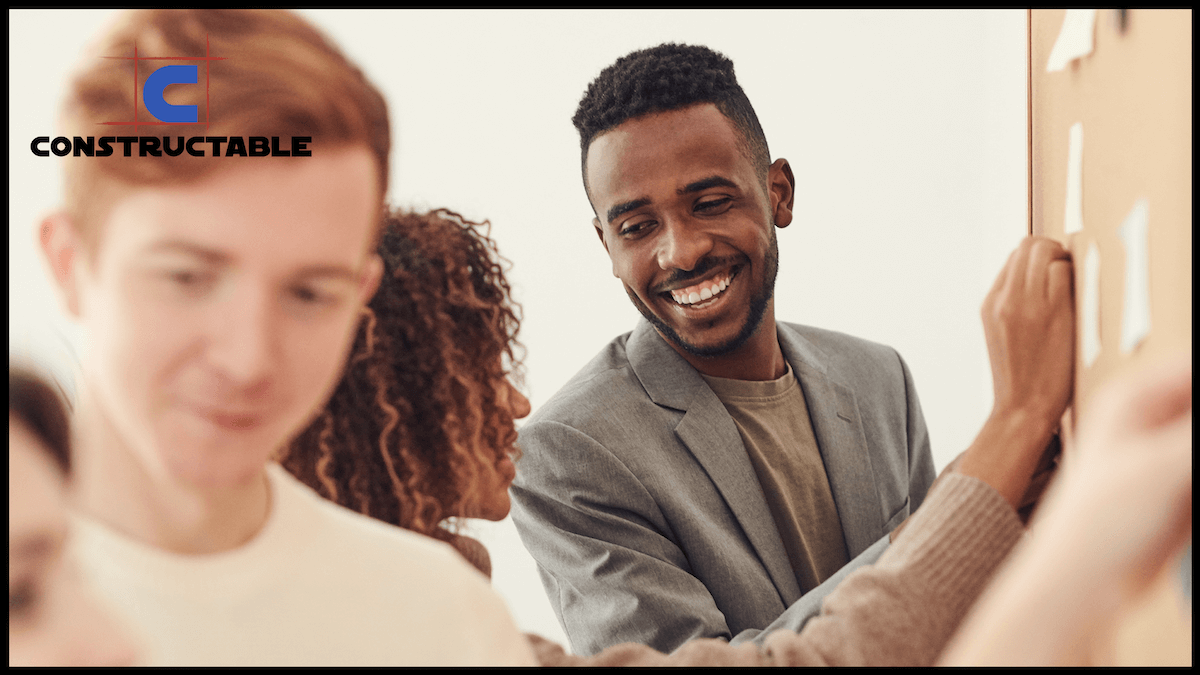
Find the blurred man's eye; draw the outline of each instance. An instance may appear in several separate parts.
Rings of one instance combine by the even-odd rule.
[[[175,271],[170,273],[169,274],[170,278],[177,283],[181,285],[192,285],[198,282],[200,274],[190,271]]]
[[[303,302],[313,304],[321,304],[329,302],[333,300],[332,296],[321,292],[311,288],[303,287],[298,287],[293,290],[293,296],[297,299]]]
[[[328,284],[328,286],[320,284],[304,284],[290,287],[287,292],[288,299],[301,308],[306,310],[334,308],[341,305],[347,294],[338,284]]]
[[[165,275],[169,282],[181,290],[190,293],[197,293],[206,290],[215,283],[216,275],[212,273],[193,269],[173,269],[166,271]]]
[[[38,606],[41,594],[37,584],[30,580],[25,580],[10,584],[10,595],[9,599],[10,617],[10,623],[27,620],[33,616]]]

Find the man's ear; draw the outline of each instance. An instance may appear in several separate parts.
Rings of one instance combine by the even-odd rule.
[[[601,223],[597,217],[593,217],[592,223],[595,229],[596,233],[605,249],[608,253],[608,246],[606,241]]]
[[[373,252],[367,259],[360,281],[360,303],[364,305],[370,302],[380,285],[384,269],[384,265],[381,258],[378,254]]]
[[[35,236],[57,287],[62,301],[69,315],[75,318],[80,318],[79,277],[81,273],[80,266],[83,262],[86,251],[77,229],[71,218],[64,211],[57,211],[45,217],[38,225]]]
[[[784,228],[792,222],[795,192],[795,179],[787,159],[779,158],[769,167],[768,182],[769,195],[776,227]]]

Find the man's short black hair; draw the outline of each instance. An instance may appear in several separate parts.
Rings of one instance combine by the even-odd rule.
[[[585,189],[587,185],[586,164],[589,146],[595,137],[632,119],[648,114],[680,109],[702,103],[712,103],[730,120],[741,135],[744,143],[742,150],[754,165],[761,180],[765,182],[770,159],[766,138],[752,106],[736,79],[733,62],[722,54],[703,46],[664,43],[658,46],[636,51],[622,57],[602,71],[587,89],[572,120],[580,135]]]

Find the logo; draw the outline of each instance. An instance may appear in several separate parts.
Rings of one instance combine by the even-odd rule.
[[[139,55],[138,48],[134,44],[132,56],[102,57],[110,59],[129,60],[133,62],[132,76],[135,92],[141,73],[148,73],[142,86],[141,99],[145,109],[153,118],[148,120],[141,116],[135,100],[129,119],[103,122],[107,125],[133,126],[135,135],[139,126],[187,124],[200,125],[199,105],[177,105],[167,101],[168,88],[174,85],[197,85],[200,81],[200,63],[204,64],[205,119],[203,125],[208,126],[209,76],[211,62],[225,60],[224,57],[213,56],[206,39],[205,55],[200,57],[170,56],[151,57]],[[163,64],[168,61],[181,63]]]
[[[198,105],[174,105],[167,102],[164,95],[167,86],[174,84],[196,84],[198,80],[198,67],[194,65],[168,65],[160,68],[148,77],[143,88],[143,102],[149,112],[164,123],[198,123]]]
[[[211,123],[209,112],[211,100],[210,69],[212,63],[227,58],[212,55],[207,38],[204,56],[141,56],[135,44],[132,56],[108,56],[100,58],[132,61],[132,83],[135,93],[142,77],[140,96],[135,96],[128,118],[99,122],[104,126],[133,127],[134,136],[38,137],[31,142],[31,151],[38,156],[108,157],[116,152],[114,144],[122,146],[122,156],[132,157],[135,146],[138,157],[179,156],[185,152],[191,156],[236,156],[251,157],[274,156],[311,156],[311,137],[294,137],[281,149],[279,137],[205,136],[137,136],[140,127],[202,126],[206,131]],[[173,103],[169,100],[179,87],[201,86],[201,66],[203,66],[204,112],[202,120],[198,104]]]

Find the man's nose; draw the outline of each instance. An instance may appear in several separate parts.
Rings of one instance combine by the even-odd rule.
[[[279,328],[279,320],[270,292],[265,289],[237,288],[239,297],[232,299],[222,307],[214,318],[211,333],[210,362],[234,385],[240,388],[252,387],[266,380],[276,354]]]
[[[664,223],[664,231],[659,240],[657,259],[660,269],[671,270],[677,269],[687,271],[694,269],[697,263],[711,252],[713,245],[712,237],[702,228],[695,227],[683,219],[670,219]]]

